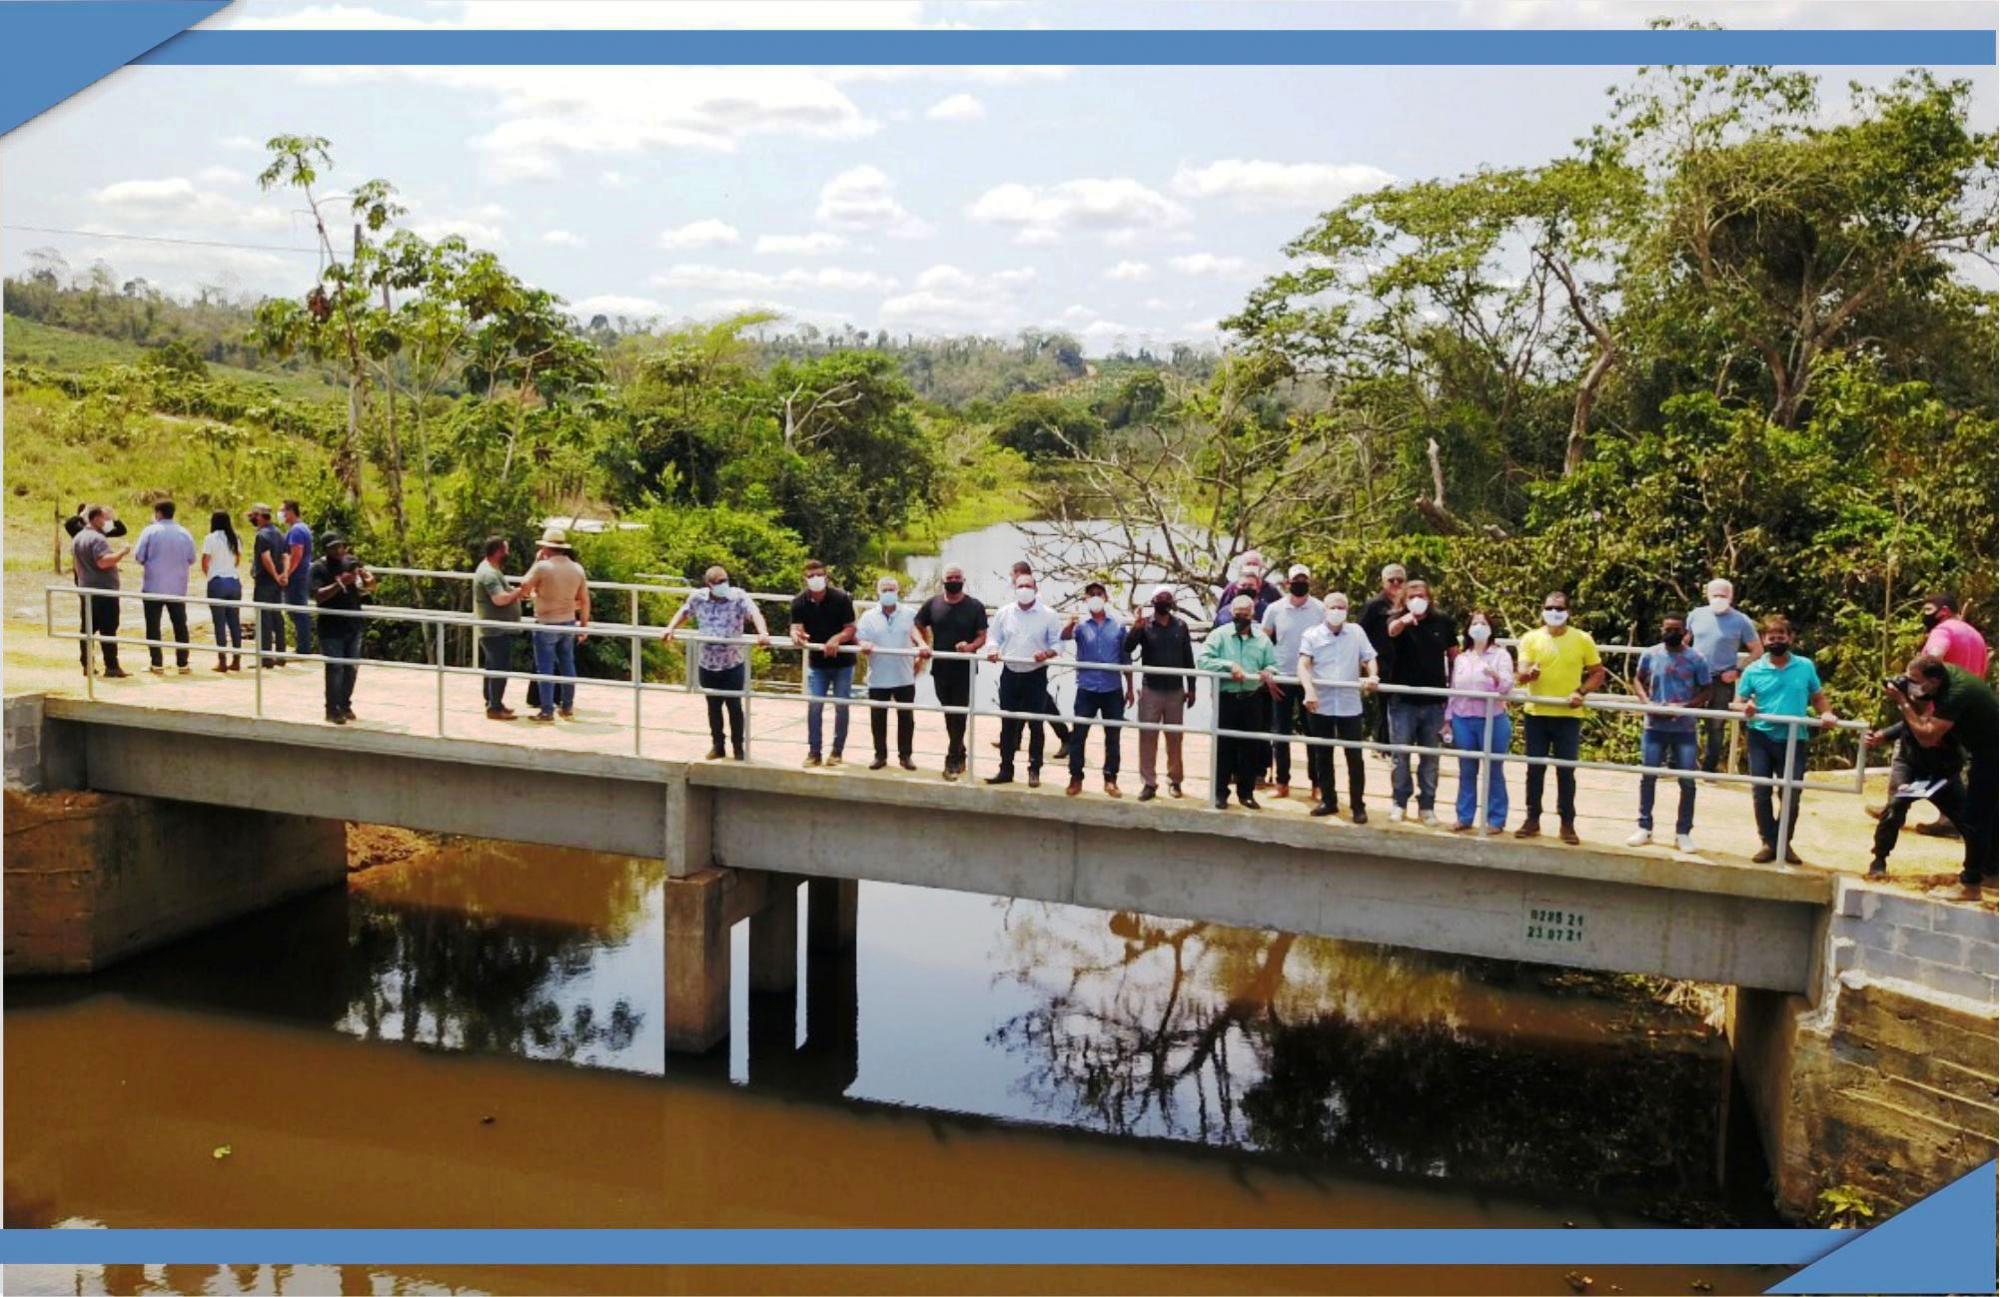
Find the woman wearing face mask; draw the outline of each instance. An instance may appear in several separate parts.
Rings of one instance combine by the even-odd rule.
[[[706,694],[712,745],[706,758],[717,761],[724,756],[724,715],[728,717],[730,751],[736,761],[746,759],[743,694],[748,689],[747,653],[743,644],[711,642],[708,638],[733,639],[742,637],[746,621],[755,626],[758,645],[769,645],[769,630],[764,618],[747,593],[731,586],[726,570],[718,565],[706,570],[704,590],[693,595],[676,611],[662,638],[672,643],[678,627],[692,615],[704,640],[700,646],[697,663],[697,683]]]
[[[1511,745],[1512,723],[1503,700],[1515,684],[1514,661],[1506,648],[1500,645],[1495,618],[1486,611],[1470,612],[1461,649],[1453,663],[1451,688],[1493,695],[1484,699],[1450,697],[1445,708],[1451,745],[1465,753],[1506,753]],[[1470,832],[1477,824],[1479,779],[1484,766],[1488,783],[1486,813],[1489,830],[1502,830],[1510,808],[1503,762],[1463,755],[1459,760],[1455,832]],[[1491,743],[1487,744],[1487,717],[1491,717]]]

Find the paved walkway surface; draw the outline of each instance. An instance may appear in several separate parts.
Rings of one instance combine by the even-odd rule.
[[[671,761],[702,761],[709,747],[705,699],[675,686],[648,689],[638,706],[639,745],[634,745],[635,698],[627,685],[579,684],[574,720],[543,726],[526,721],[521,682],[511,683],[508,697],[524,718],[502,723],[485,718],[478,676],[443,674],[428,668],[369,662],[361,667],[353,703],[362,728],[644,756]],[[212,653],[196,650],[191,674],[148,674],[145,648],[125,645],[120,653],[130,679],[94,681],[98,698],[159,709],[263,715],[276,724],[323,725],[322,667],[308,662],[264,669],[260,693],[254,672],[216,673]],[[1874,823],[1863,810],[1884,797],[1884,779],[1871,777],[1866,795],[1851,793],[1851,775],[1828,775],[1829,786],[1803,795],[1795,842],[1808,867],[1859,873],[1866,869]],[[41,623],[12,618],[5,624],[5,692],[86,695],[73,641],[49,639]],[[1456,758],[1442,759],[1437,806],[1442,828],[1390,823],[1390,761],[1375,753],[1365,759],[1369,824],[1349,824],[1344,754],[1336,760],[1343,812],[1321,822],[1330,833],[1449,833],[1458,786]],[[1699,788],[1694,837],[1700,859],[1744,861],[1757,847],[1749,788],[1703,783]],[[1586,845],[1597,850],[1628,851],[1623,842],[1635,826],[1637,777],[1614,772],[1579,771],[1579,831]],[[873,779],[939,779],[946,742],[941,715],[917,714],[914,771],[866,769],[872,753],[867,711],[856,707],[843,767],[823,770],[824,778],[856,781],[857,799]],[[750,761],[797,767],[805,756],[805,703],[797,694],[750,702]],[[1905,832],[1892,861],[1892,882],[1925,887],[1955,880],[1963,852],[1959,841]],[[1306,816],[1303,744],[1294,745],[1295,783],[1289,800],[1261,791],[1262,813],[1235,808],[1217,814]],[[1209,796],[1209,749],[1205,735],[1186,736],[1186,797],[1197,807]],[[983,797],[1064,796],[1067,769],[1051,762],[1037,791],[1025,787],[1025,753],[1009,789],[978,789]],[[1657,794],[1655,845],[1635,850],[1669,855],[1678,787],[1664,779]],[[997,719],[976,719],[973,757],[975,780],[997,769]],[[1121,788],[1127,800],[1139,794],[1135,731],[1124,734]],[[1511,795],[1510,832],[1524,816],[1526,767],[1506,766]],[[1092,736],[1083,797],[1102,797],[1100,740]],[[1566,850],[1555,838],[1554,777],[1550,776],[1543,822],[1550,851]],[[1912,821],[1928,820],[1933,812],[1919,808]],[[1163,751],[1161,798],[1166,797]]]

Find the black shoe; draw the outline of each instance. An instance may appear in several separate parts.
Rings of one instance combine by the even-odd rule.
[[[746,750],[740,746],[736,746],[732,752],[732,758],[737,761],[741,762],[747,760]]]
[[[358,721],[358,717],[351,707],[343,708],[343,715],[347,721]]]
[[[1245,808],[1255,810],[1261,810],[1262,808],[1253,795],[1239,795],[1240,804]]]
[[[1004,771],[985,778],[983,782],[989,785],[997,785],[1008,784],[1014,782],[1014,777],[1011,771]]]
[[[1335,815],[1339,812],[1337,804],[1320,803],[1315,805],[1310,809],[1309,814],[1314,817],[1322,817]]]
[[[1867,876],[1871,878],[1882,878],[1887,876],[1887,860],[1880,856],[1876,856],[1871,859],[1867,871]]]
[[[1059,741],[1055,746],[1054,750],[1049,759],[1053,762],[1061,762],[1067,759],[1071,745],[1066,741]]]
[[[721,760],[724,755],[722,747],[718,745],[712,745],[706,754],[705,759],[710,760]],[[538,714],[534,719],[546,722],[553,722],[554,718],[553,713],[547,714]]]
[[[899,765],[906,770],[913,771],[917,769],[916,764],[912,758],[905,756],[899,759]]]
[[[325,718],[328,723],[339,725],[343,725],[347,722],[344,714],[340,712],[330,710],[325,713]]]
[[[1367,823],[1368,817],[1365,808],[1357,805],[1352,812],[1352,822],[1358,825]]]
[[[1761,864],[1770,863],[1776,860],[1776,850],[1771,844],[1764,844],[1751,858],[1752,862]]]
[[[1154,785],[1143,785],[1137,799],[1140,803],[1155,799],[1157,795],[1157,787]]]
[[[1213,802],[1214,809],[1221,811],[1229,809],[1230,804],[1226,797],[1217,799]]]
[[[1026,782],[1028,787],[1032,789],[1039,788],[1041,781],[1040,776],[1038,772],[1032,772],[1028,774]]]
[[[873,770],[879,770],[884,768],[887,764],[887,758],[884,756],[876,756],[869,764],[868,769]]]

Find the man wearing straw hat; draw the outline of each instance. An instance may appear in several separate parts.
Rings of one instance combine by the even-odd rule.
[[[563,528],[546,528],[538,543],[538,559],[524,574],[515,598],[532,600],[537,628],[532,635],[536,675],[563,677],[563,683],[541,680],[538,711],[529,717],[531,722],[551,724],[558,713],[567,720],[573,717],[576,646],[585,638],[577,629],[590,624],[590,599],[585,571],[574,559]]]

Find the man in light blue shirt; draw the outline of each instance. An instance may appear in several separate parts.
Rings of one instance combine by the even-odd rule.
[[[1297,677],[1301,643],[1306,633],[1323,624],[1326,611],[1321,600],[1310,595],[1311,570],[1302,564],[1293,564],[1287,573],[1286,595],[1268,605],[1263,612],[1260,625],[1273,642],[1277,675]],[[1289,797],[1292,766],[1292,746],[1288,741],[1293,732],[1305,733],[1304,691],[1301,684],[1280,684],[1271,704],[1270,732],[1279,739],[1270,746],[1275,762],[1276,797]]]
[[[925,646],[916,628],[916,608],[901,605],[899,579],[884,575],[877,583],[877,605],[856,619],[854,633],[859,652],[868,659],[867,696],[872,702],[907,704],[895,707],[876,706],[869,709],[874,755],[869,768],[876,771],[887,765],[887,727],[889,711],[896,712],[899,762],[904,770],[916,770],[913,758],[914,712],[907,705],[915,700],[916,652]]]
[[[1789,738],[1800,722],[1765,719],[1769,716],[1804,717],[1811,708],[1822,726],[1832,725],[1836,718],[1827,701],[1814,662],[1791,651],[1792,628],[1786,617],[1775,615],[1765,618],[1762,639],[1765,654],[1746,668],[1738,680],[1732,709],[1749,718],[1745,733],[1750,775],[1794,781],[1803,779],[1811,730],[1802,730],[1794,743]],[[1753,806],[1762,846],[1752,862],[1765,864],[1777,859],[1778,818],[1773,811],[1773,785],[1759,784],[1753,788]],[[1787,841],[1784,852],[1785,863],[1795,865],[1803,863]],[[1791,797],[1795,807],[1799,794],[1795,789]]]
[[[1073,727],[1068,748],[1070,776],[1066,794],[1074,797],[1082,791],[1085,749],[1089,729],[1082,721],[1094,716],[1121,722],[1134,697],[1131,676],[1125,672],[1079,668],[1076,673],[1076,696],[1072,709],[1079,722]],[[1086,616],[1068,621],[1061,634],[1072,641],[1077,662],[1123,664],[1131,660],[1125,645],[1125,626],[1106,611],[1106,589],[1102,583],[1093,581],[1084,587]],[[1104,761],[1103,766],[1104,791],[1108,797],[1120,797],[1117,779],[1120,767],[1121,729],[1116,725],[1103,726]]]
[[[186,597],[190,572],[198,551],[190,533],[175,520],[175,503],[164,499],[154,505],[154,521],[142,531],[134,548],[134,557],[143,568],[142,593]],[[162,610],[170,620],[176,644],[176,664],[179,674],[190,674],[186,604],[180,601],[144,600],[142,608],[152,674],[164,674],[163,655],[160,645]]]
[[[1688,639],[1697,654],[1708,663],[1716,699],[1725,701],[1733,695],[1739,676],[1739,651],[1754,659],[1763,651],[1755,624],[1749,616],[1733,606],[1734,591],[1731,581],[1716,577],[1706,587],[1707,605],[1690,611],[1685,620]],[[1727,751],[1729,722],[1717,719],[1702,722],[1702,769],[1712,774],[1720,770]]]
[[[993,785],[1012,783],[1014,758],[1019,748],[1023,725],[1029,729],[1028,787],[1039,787],[1045,740],[1043,722],[1023,719],[1027,714],[1047,714],[1049,706],[1047,661],[1058,655],[1063,620],[1039,600],[1036,579],[1029,573],[1014,577],[1014,602],[999,612],[991,622],[987,654],[988,661],[1006,663],[999,679],[999,703],[1003,712],[1015,714],[1002,720],[999,771],[984,782]]]

